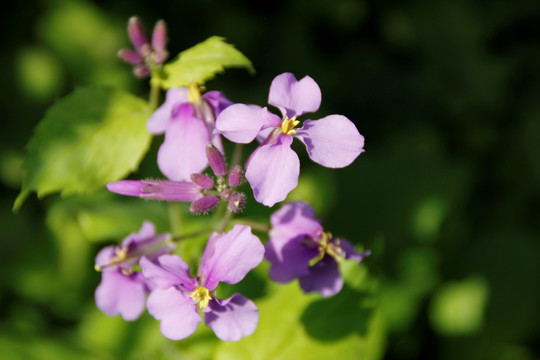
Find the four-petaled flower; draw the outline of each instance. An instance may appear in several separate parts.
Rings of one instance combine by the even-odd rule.
[[[296,118],[303,114],[317,111],[321,102],[321,92],[318,85],[311,77],[307,76],[298,81],[292,73],[283,73],[273,80],[270,89],[268,103],[278,108],[282,114],[282,119],[257,105],[234,104],[225,109],[218,117],[216,123],[216,132],[223,134],[229,140],[239,143],[249,143],[256,138],[262,142],[250,157],[246,166],[246,177],[252,188],[257,201],[267,206],[271,206],[285,199],[288,193],[297,186],[300,166],[298,155],[290,148],[294,136],[305,144],[308,154],[313,161],[330,168],[340,168],[349,165],[363,151],[364,139],[350,120],[341,115],[331,115],[315,121],[306,119],[301,128],[296,128],[301,122]]]
[[[122,245],[105,247],[96,255],[95,269],[102,272],[102,280],[95,292],[95,298],[98,308],[108,315],[112,316],[120,314],[126,320],[134,320],[139,317],[145,308],[146,295],[151,289],[151,284],[143,277],[141,273],[133,270],[133,266],[137,264],[142,256],[152,259],[170,252],[174,249],[174,244],[171,240],[171,236],[167,233],[156,235],[154,225],[149,222],[144,222],[139,232],[131,234],[123,240]]]
[[[334,237],[323,229],[313,210],[308,204],[301,202],[292,202],[284,205],[271,216],[272,227],[269,233],[269,240],[266,246],[265,258],[271,263],[270,278],[275,281],[285,283],[297,278],[303,291],[308,292],[318,291],[324,297],[333,296],[343,288],[343,278],[339,275],[338,263],[342,258],[354,259],[359,263],[370,254],[369,250],[359,254],[352,245],[346,240]]]
[[[207,145],[211,143],[223,152],[223,147],[219,134],[213,134],[216,116],[231,103],[220,91],[211,91],[201,95],[197,85],[193,84],[186,88],[173,88],[167,91],[165,102],[157,109],[147,122],[147,128],[153,134],[157,135],[165,133],[165,140],[159,149],[157,161],[159,168],[164,175],[171,180],[182,181],[190,180],[191,174],[200,173],[208,166],[206,151]]]
[[[258,309],[252,301],[237,293],[226,299],[217,299],[215,293],[219,282],[235,284],[242,280],[247,273],[262,261],[264,254],[264,247],[258,238],[252,234],[249,226],[237,225],[227,233],[214,233],[210,236],[201,260],[196,278],[190,277],[188,265],[179,257],[172,255],[164,255],[152,261],[143,257],[140,262],[145,277],[154,283],[156,287],[149,296],[147,306],[149,313],[161,322],[160,329],[166,337],[175,340],[186,338],[194,332],[201,320],[197,307],[205,314],[204,321],[215,333],[218,338],[227,341],[236,341],[254,332],[258,322]]]

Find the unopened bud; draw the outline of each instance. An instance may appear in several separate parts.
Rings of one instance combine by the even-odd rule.
[[[207,157],[210,165],[213,171],[216,176],[225,176],[227,173],[227,166],[224,158],[221,152],[212,144],[208,144],[206,150]]]
[[[192,182],[204,189],[211,190],[214,186],[214,180],[210,177],[206,175],[202,174],[192,174],[191,177]]]
[[[141,63],[142,61],[142,57],[137,52],[125,49],[122,49],[118,51],[118,57],[122,59],[124,61],[133,65],[136,65]]]
[[[156,24],[153,30],[152,41],[152,48],[157,52],[164,52],[165,50],[166,43],[167,39],[166,29],[166,25],[164,20],[159,20]]]
[[[226,189],[222,191],[220,195],[223,200],[227,200],[230,196],[231,195],[231,191],[230,189]]]
[[[139,64],[134,67],[133,70],[134,75],[139,78],[144,78],[150,75],[151,71],[151,70],[147,65],[143,64]]]
[[[242,183],[244,179],[243,172],[244,174],[242,167],[239,165],[235,165],[231,170],[229,174],[228,180],[229,186],[234,187],[236,187]]]
[[[231,195],[230,196],[228,200],[228,205],[229,209],[235,212],[239,211],[243,209],[245,205],[246,199],[245,195],[242,193],[235,193]]]
[[[130,17],[128,24],[128,34],[134,47],[137,52],[141,53],[141,49],[143,45],[148,44],[148,42],[145,31],[140,21],[137,17]]]
[[[190,212],[197,214],[204,213],[209,211],[216,207],[219,203],[219,201],[220,201],[218,197],[214,195],[207,195],[193,202],[190,206]]]
[[[168,52],[166,51],[159,51],[161,52],[156,52],[154,59],[154,63],[159,64],[161,64],[165,62],[165,61],[168,57]]]

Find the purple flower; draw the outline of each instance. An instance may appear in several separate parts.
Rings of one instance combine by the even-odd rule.
[[[248,272],[262,261],[264,254],[264,247],[258,238],[251,233],[250,226],[236,225],[227,234],[213,233],[210,237],[202,257],[196,278],[192,278],[189,273],[189,267],[180,257],[172,255],[163,255],[153,261],[143,258],[140,263],[145,277],[154,283],[156,287],[149,296],[147,307],[150,314],[161,321],[160,330],[169,339],[178,340],[188,337],[195,331],[201,319],[196,306],[205,314],[205,322],[221,340],[236,341],[255,332],[258,321],[258,309],[252,301],[237,293],[226,299],[217,299],[215,292],[219,282],[235,284],[242,280]]]
[[[152,44],[149,43],[144,29],[140,21],[137,17],[131,17],[128,23],[128,34],[135,50],[122,49],[118,51],[118,56],[126,62],[134,65],[133,71],[136,76],[142,78],[149,76],[151,72],[151,64],[161,64],[167,59],[168,55],[166,48],[166,26],[163,20],[158,21],[154,28],[152,38]]]
[[[295,129],[301,122],[296,118],[303,114],[317,111],[321,101],[321,92],[315,81],[307,75],[298,82],[292,73],[283,73],[274,79],[270,88],[268,103],[278,108],[282,114],[282,119],[265,109],[255,105],[234,104],[223,111],[216,120],[216,130],[230,140],[239,143],[248,143],[256,138],[263,143],[251,155],[246,166],[246,177],[253,189],[256,200],[264,205],[271,206],[285,199],[288,193],[297,186],[299,173],[299,158],[291,148],[293,136],[303,142],[311,159],[324,166],[332,168],[339,168],[347,166],[363,151],[364,139],[350,120],[341,115],[331,115],[315,121],[306,119],[301,128]]]
[[[324,297],[335,295],[343,288],[343,280],[338,271],[338,262],[344,258],[357,260],[358,264],[371,252],[358,253],[348,241],[334,237],[323,229],[313,210],[308,204],[301,202],[292,202],[284,205],[271,216],[272,229],[269,234],[269,240],[266,246],[265,258],[270,262],[270,278],[277,282],[286,283],[298,277],[302,291],[307,292],[317,291]]]
[[[211,91],[201,96],[199,88],[194,84],[186,88],[173,88],[167,91],[165,102],[157,109],[147,122],[147,128],[154,135],[165,133],[165,139],[158,152],[158,165],[162,173],[171,180],[182,181],[189,180],[192,174],[202,172],[208,165],[206,150],[207,145],[211,143],[224,152],[219,134],[213,134],[215,123],[215,117],[226,107],[232,103],[221,92]]]
[[[98,308],[108,315],[113,316],[121,314],[124,319],[129,321],[137,319],[143,311],[145,306],[146,295],[150,290],[150,285],[140,272],[133,271],[132,267],[138,263],[142,255],[152,259],[169,252],[175,247],[169,234],[156,235],[154,225],[149,222],[144,222],[139,232],[131,234],[123,240],[122,245],[106,247],[99,252],[96,258],[95,269],[102,272],[102,280],[95,292],[95,298]]]

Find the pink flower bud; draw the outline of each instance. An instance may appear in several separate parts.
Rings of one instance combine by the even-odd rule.
[[[214,186],[214,180],[210,177],[206,175],[202,174],[192,174],[191,177],[192,182],[204,189],[208,190],[213,188]]]
[[[242,183],[244,179],[242,166],[236,165],[231,169],[231,171],[229,174],[228,180],[229,186],[234,187],[236,187]]]
[[[223,200],[227,200],[230,196],[231,195],[231,191],[230,189],[226,189],[222,191],[220,195]]]
[[[133,65],[136,65],[141,63],[143,59],[142,58],[139,53],[130,50],[124,49],[122,49],[118,51],[118,57],[122,59],[124,61]]]
[[[216,207],[219,203],[219,201],[220,201],[218,197],[214,195],[207,195],[193,202],[190,206],[190,212],[197,214],[207,212],[211,210]]]
[[[141,53],[141,49],[143,45],[148,44],[148,42],[145,31],[140,21],[137,17],[130,17],[128,24],[128,34],[134,47],[137,52]]]
[[[228,205],[229,209],[235,212],[240,211],[244,208],[246,200],[245,194],[241,193],[235,193],[229,196]]]
[[[159,51],[161,52],[156,52],[154,59],[154,62],[157,64],[161,64],[165,62],[169,55],[167,51]]]
[[[213,171],[216,176],[223,176],[227,174],[227,166],[224,158],[221,152],[212,144],[208,144],[206,150],[207,157],[210,165]]]
[[[136,65],[133,69],[133,72],[135,76],[140,78],[144,78],[150,75],[151,71],[151,70],[147,65],[143,64],[138,64],[140,65]]]
[[[164,20],[159,20],[156,24],[153,30],[152,41],[152,48],[157,52],[164,52],[165,50],[166,43],[167,39],[166,26]]]

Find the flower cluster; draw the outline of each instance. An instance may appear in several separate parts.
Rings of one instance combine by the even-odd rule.
[[[168,53],[166,49],[166,26],[163,20],[158,21],[155,26],[153,31],[151,45],[148,41],[145,30],[137,17],[131,17],[128,23],[128,33],[135,50],[123,49],[119,50],[118,56],[126,62],[133,65],[133,71],[135,75],[140,78],[148,77],[151,73],[153,66],[164,63],[168,57]]]
[[[157,235],[152,224],[145,221],[139,233],[129,235],[120,245],[103,248],[96,258],[96,269],[102,272],[103,278],[96,291],[96,305],[108,315],[120,314],[127,320],[135,320],[145,309],[160,322],[160,330],[168,339],[179,340],[191,336],[203,319],[220,340],[236,341],[253,333],[258,325],[258,310],[254,302],[237,293],[226,299],[219,299],[217,290],[219,283],[237,284],[265,258],[270,264],[269,278],[282,283],[298,279],[303,292],[318,292],[324,297],[336,295],[345,285],[337,264],[344,259],[352,259],[359,263],[371,252],[358,252],[350,242],[325,231],[311,206],[303,202],[287,202],[270,216],[270,226],[263,225],[258,228],[268,228],[268,242],[264,246],[248,225],[237,224],[231,227],[231,218],[235,212],[244,209],[247,197],[241,189],[245,178],[251,187],[256,201],[270,207],[284,200],[297,185],[300,172],[299,156],[290,148],[294,137],[302,142],[312,160],[326,167],[337,168],[348,166],[363,152],[364,140],[353,123],[343,115],[330,115],[317,120],[298,120],[299,116],[317,111],[321,102],[321,90],[309,75],[298,81],[292,73],[284,73],[273,79],[267,102],[281,112],[278,116],[257,105],[233,104],[219,91],[201,92],[202,88],[194,82],[190,86],[168,89],[164,102],[147,121],[147,129],[154,135],[164,134],[164,140],[158,151],[157,164],[166,179],[120,180],[106,185],[110,192],[147,199],[190,203],[190,212],[197,214],[207,213],[220,205],[222,217],[201,232],[210,233],[195,276],[191,275],[189,267],[179,254],[174,254],[176,241],[189,241],[190,234],[174,238],[166,233]],[[126,59],[158,63],[166,58],[164,24],[157,23],[151,47],[138,21],[131,19],[127,28],[136,51],[123,50],[120,55]],[[256,140],[260,143],[243,165],[234,157],[232,166],[227,166],[222,136],[239,146]]]

